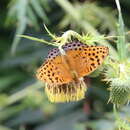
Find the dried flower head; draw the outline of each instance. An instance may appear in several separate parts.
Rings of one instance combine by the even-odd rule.
[[[51,102],[64,102],[77,101],[83,99],[85,97],[85,93],[87,89],[86,85],[83,80],[84,79],[80,80],[79,81],[78,83],[74,82],[72,82],[67,84],[59,85],[52,85],[46,84],[45,89],[46,92],[48,97],[49,98]]]

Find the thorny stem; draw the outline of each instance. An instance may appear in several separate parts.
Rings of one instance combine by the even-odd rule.
[[[75,36],[76,38],[81,40],[82,38],[78,33],[71,30],[66,31],[62,36],[61,35],[62,39],[61,42],[60,40],[61,44],[59,47],[59,51],[60,49],[61,54],[65,55],[65,52],[62,47],[65,43],[67,43],[68,40],[71,39],[71,36]]]

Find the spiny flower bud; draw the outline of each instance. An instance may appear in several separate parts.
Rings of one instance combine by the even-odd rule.
[[[130,91],[127,90],[121,87],[119,89],[119,85],[118,87],[113,86],[115,87],[111,87],[110,90],[110,96],[109,101],[112,102],[112,103],[117,105],[118,106],[122,105],[128,102],[129,98],[129,95]]]
[[[52,85],[46,84],[45,90],[50,101],[53,102],[64,102],[77,101],[83,99],[85,97],[85,93],[87,89],[85,82],[82,80],[81,80],[77,83],[72,82],[67,84],[61,85]]]
[[[121,63],[114,61],[110,61],[110,67],[109,65],[105,73],[105,81],[109,82],[111,87],[110,88],[110,96],[109,101],[114,104],[118,106],[122,105],[128,102],[129,101],[130,89],[130,63],[127,61],[123,63]]]

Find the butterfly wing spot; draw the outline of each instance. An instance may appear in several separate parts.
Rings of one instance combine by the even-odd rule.
[[[53,76],[56,74],[53,72],[52,75]]]
[[[93,69],[91,65],[90,67],[90,71],[94,70]]]
[[[98,55],[96,55],[95,57],[97,60],[98,56]]]
[[[53,48],[55,49],[50,50],[47,57],[47,61],[49,59],[53,59],[60,54],[60,52],[58,48]]]
[[[95,53],[92,53],[93,56],[95,56]]]
[[[106,56],[102,55],[102,59],[103,58]]]
[[[55,77],[55,79],[58,83],[58,77]]]
[[[85,59],[87,57],[83,56],[82,58]]]
[[[94,69],[96,67],[95,63],[91,63],[91,65]]]
[[[82,49],[80,46],[79,50],[81,51]]]
[[[90,60],[93,61],[94,61],[94,58],[90,57]]]
[[[72,50],[78,50],[76,49],[83,46],[87,46],[86,45],[78,41],[74,41],[76,42],[72,41],[74,42],[68,43],[64,45],[63,44],[63,48],[65,51]]]
[[[88,53],[88,56],[91,56],[91,53]]]
[[[98,65],[102,64],[100,63],[100,59],[97,59],[97,60]]]

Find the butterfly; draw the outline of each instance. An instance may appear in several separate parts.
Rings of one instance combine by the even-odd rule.
[[[43,64],[37,71],[36,78],[46,83],[48,87],[46,89],[47,92],[51,91],[49,95],[52,96],[52,95],[61,94],[61,92],[65,92],[64,93],[69,95],[69,89],[68,92],[67,94],[67,89],[74,88],[69,86],[77,86],[77,88],[83,86],[84,86],[82,80],[83,82],[83,77],[88,75],[98,68],[102,63],[107,55],[108,55],[109,51],[108,47],[102,46],[89,46],[82,43],[78,41],[73,41],[62,46],[62,50],[63,49],[65,53],[63,55],[61,52],[58,48],[55,48],[50,51],[44,63]]]

